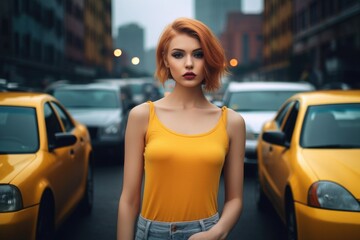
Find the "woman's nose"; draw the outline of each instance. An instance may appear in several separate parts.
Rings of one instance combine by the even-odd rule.
[[[186,66],[185,64],[186,68],[191,68],[189,69],[193,68],[193,61],[191,56],[187,56],[186,59],[186,64],[185,62]]]

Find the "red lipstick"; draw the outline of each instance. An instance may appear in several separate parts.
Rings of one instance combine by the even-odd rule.
[[[196,76],[196,74],[192,72],[186,72],[183,76],[185,79],[190,80],[194,79]]]

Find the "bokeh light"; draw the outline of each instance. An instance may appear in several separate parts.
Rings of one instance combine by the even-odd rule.
[[[119,49],[115,49],[114,52],[114,56],[116,57],[120,57],[122,55],[122,51]]]
[[[133,57],[131,61],[133,65],[138,65],[140,63],[140,59],[137,57]]]
[[[237,59],[233,59],[235,58],[231,59],[229,63],[230,63],[230,66],[235,67],[239,64],[238,63]]]

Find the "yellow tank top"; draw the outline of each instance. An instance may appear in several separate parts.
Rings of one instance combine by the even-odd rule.
[[[169,222],[199,220],[197,219],[207,218],[215,214],[218,210],[218,205],[217,201],[220,178],[228,147],[229,140],[226,129],[227,115],[227,109],[223,106],[221,117],[215,127],[206,133],[189,135],[177,133],[169,129],[160,122],[156,115],[154,104],[149,102],[150,109],[148,129],[147,128],[144,156],[144,165],[145,173],[144,190],[141,214],[143,217],[151,220]]]

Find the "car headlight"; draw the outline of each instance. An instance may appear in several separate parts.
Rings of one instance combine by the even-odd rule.
[[[8,212],[20,210],[22,207],[22,201],[21,194],[18,188],[12,185],[0,185],[0,212]]]
[[[320,181],[313,184],[310,188],[308,194],[308,204],[313,207],[338,210],[355,211],[360,211],[360,205],[358,201],[343,187],[333,182],[325,181]]]
[[[114,123],[112,124],[111,124],[107,126],[102,127],[100,130],[100,136],[110,136],[119,135],[120,131],[120,124],[118,123]]]

